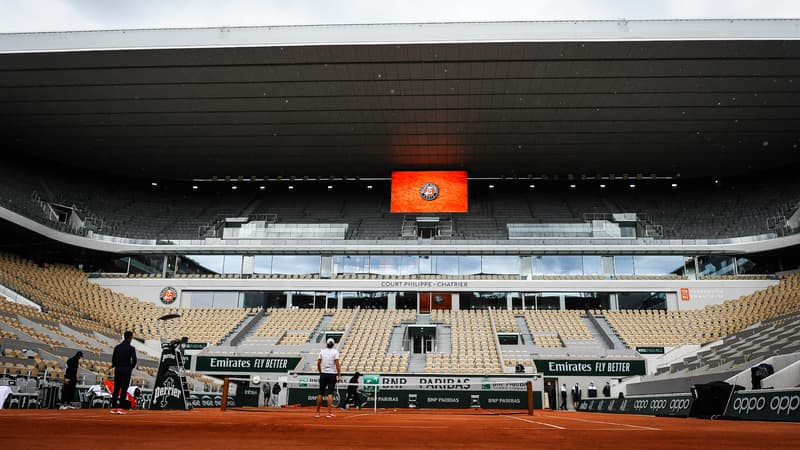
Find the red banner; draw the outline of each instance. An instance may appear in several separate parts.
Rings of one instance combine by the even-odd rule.
[[[468,212],[467,173],[463,171],[430,171],[426,172],[392,172],[391,199],[391,213],[417,213],[440,212],[459,213]]]

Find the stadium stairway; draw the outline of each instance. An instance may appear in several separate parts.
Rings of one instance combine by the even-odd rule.
[[[426,373],[427,357],[425,354],[418,354],[412,353],[409,355],[407,372],[412,373]]]
[[[601,327],[599,321],[589,313],[586,317],[582,317],[582,320],[591,333],[594,341],[606,352],[615,348],[625,347],[619,341],[615,342],[607,332]]]
[[[605,345],[610,349],[625,349],[626,347],[617,334],[613,330],[606,320],[602,313],[598,314],[592,314],[590,311],[589,314],[596,320],[592,321],[591,326],[587,325],[595,337],[607,342],[610,341],[612,345]]]
[[[406,336],[407,325],[394,325],[392,329],[389,341],[388,353],[400,353],[404,351],[403,347],[404,339],[405,334]]]
[[[235,346],[244,341],[247,337],[251,336],[266,318],[266,314],[262,309],[258,313],[250,314],[219,344],[223,346]]]

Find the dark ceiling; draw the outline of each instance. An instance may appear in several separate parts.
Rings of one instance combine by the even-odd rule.
[[[800,164],[800,41],[691,41],[685,42],[503,43],[479,44],[354,45],[0,54],[0,130],[4,137],[4,154],[153,178],[205,178],[213,176],[388,176],[392,170],[466,169],[472,177],[487,176],[649,174],[660,176],[726,176]]]

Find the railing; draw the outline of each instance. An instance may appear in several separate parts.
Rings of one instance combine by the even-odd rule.
[[[416,238],[418,231],[416,223],[416,217],[412,216],[404,216],[403,221],[401,225],[401,237],[408,238]]]
[[[453,237],[453,222],[451,217],[449,220],[442,220],[437,227],[437,236],[442,237]]]

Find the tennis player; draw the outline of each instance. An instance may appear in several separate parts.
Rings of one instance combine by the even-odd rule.
[[[339,351],[334,348],[335,342],[331,337],[326,342],[326,347],[320,351],[317,362],[317,369],[320,374],[319,385],[319,393],[317,397],[315,418],[319,418],[321,405],[323,396],[327,394],[327,403],[328,413],[325,417],[329,419],[334,417],[332,411],[333,395],[337,381],[341,380],[341,371],[339,355]]]

